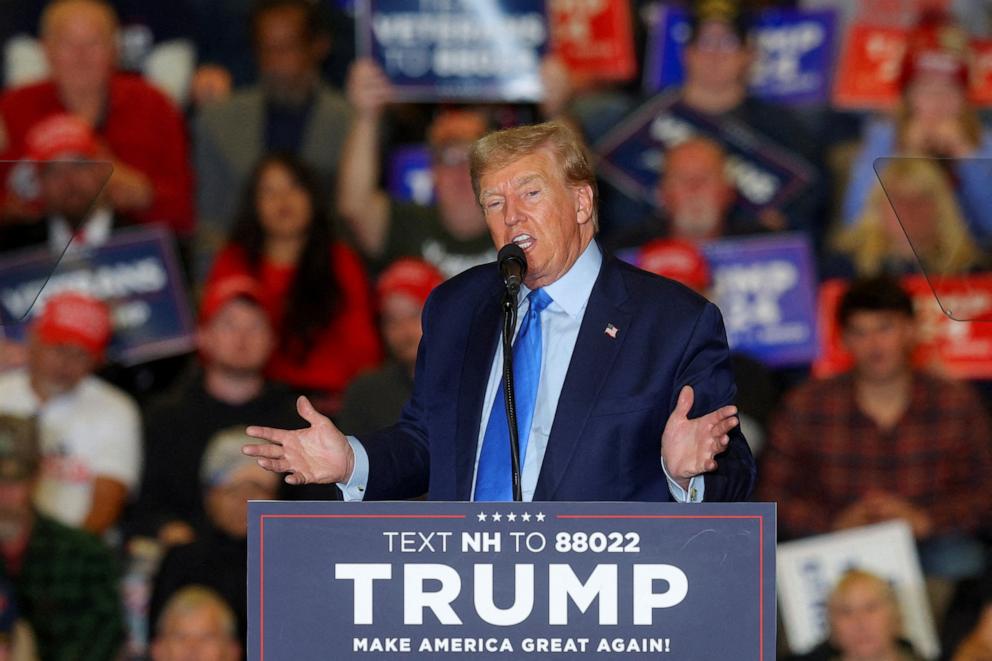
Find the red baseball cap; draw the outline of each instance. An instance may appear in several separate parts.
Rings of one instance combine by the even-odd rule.
[[[382,273],[377,282],[377,294],[380,305],[387,296],[395,294],[403,294],[412,298],[422,305],[427,299],[432,290],[444,280],[443,275],[431,264],[423,260],[412,258],[402,258],[395,261]]]
[[[926,12],[910,36],[900,78],[903,89],[919,74],[934,74],[954,80],[963,87],[967,87],[969,83],[969,61],[971,57],[970,46],[967,33],[942,12]]]
[[[25,158],[32,161],[43,162],[74,157],[96,158],[99,151],[99,144],[91,126],[84,120],[78,116],[66,113],[59,113],[48,117],[31,127],[25,138],[26,149]]]
[[[710,276],[708,264],[701,252],[695,244],[686,241],[673,239],[662,239],[648,242],[642,247],[639,267],[645,270],[677,281],[697,291],[704,291],[710,285]]]
[[[261,288],[256,280],[246,275],[232,275],[218,280],[208,285],[203,294],[201,302],[199,324],[209,323],[213,316],[230,301],[237,298],[246,298],[263,308],[264,295]]]
[[[42,312],[34,324],[34,333],[44,344],[71,344],[79,346],[90,352],[96,360],[100,360],[110,340],[112,331],[109,307],[100,300],[78,292],[69,291],[58,294],[48,299]]]

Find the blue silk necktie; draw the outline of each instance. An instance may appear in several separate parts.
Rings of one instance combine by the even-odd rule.
[[[512,349],[513,359],[514,389],[519,440],[520,468],[523,471],[530,428],[533,418],[541,370],[542,348],[541,313],[553,300],[541,289],[535,289],[528,295],[529,307],[523,319]],[[512,501],[512,487],[509,442],[509,429],[504,400],[504,386],[501,378],[485,432],[477,470],[474,501]]]

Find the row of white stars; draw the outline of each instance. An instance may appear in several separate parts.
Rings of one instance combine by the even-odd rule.
[[[488,515],[489,519],[487,519],[487,513],[481,512],[477,515],[479,522],[484,522],[491,519],[494,522],[501,522],[504,515],[496,511],[490,515]],[[505,517],[508,522],[515,522],[517,519],[517,514],[513,512],[506,513]],[[532,516],[528,511],[518,516],[522,521],[527,522],[531,521]],[[542,512],[540,512],[533,516],[536,521],[541,522],[545,521],[546,515]]]

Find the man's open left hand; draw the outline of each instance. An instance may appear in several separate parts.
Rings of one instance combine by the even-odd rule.
[[[726,406],[694,419],[688,417],[694,401],[693,387],[686,385],[680,392],[676,406],[666,422],[661,441],[661,455],[669,475],[684,488],[688,487],[689,480],[693,477],[716,469],[717,464],[715,457],[726,449],[729,443],[729,432],[739,424],[736,406]]]

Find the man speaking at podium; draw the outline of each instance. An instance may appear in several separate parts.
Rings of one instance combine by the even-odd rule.
[[[518,297],[516,336],[512,348],[516,418],[519,432],[520,484],[523,500],[603,501],[735,501],[749,498],[755,479],[754,461],[737,424],[734,385],[722,317],[716,307],[681,285],[637,269],[603,253],[597,242],[597,195],[593,169],[577,136],[563,123],[552,122],[494,132],[474,143],[470,158],[472,181],[496,247],[514,244],[524,252],[526,267]],[[247,434],[268,442],[244,447],[266,469],[286,473],[289,484],[337,483],[347,500],[408,498],[427,492],[432,500],[495,501],[512,499],[510,444],[502,381],[501,305],[507,285],[499,268],[491,264],[472,269],[438,286],[426,303],[413,393],[396,425],[357,439],[345,436],[302,397],[297,408],[310,427],[293,431],[249,426]]]

